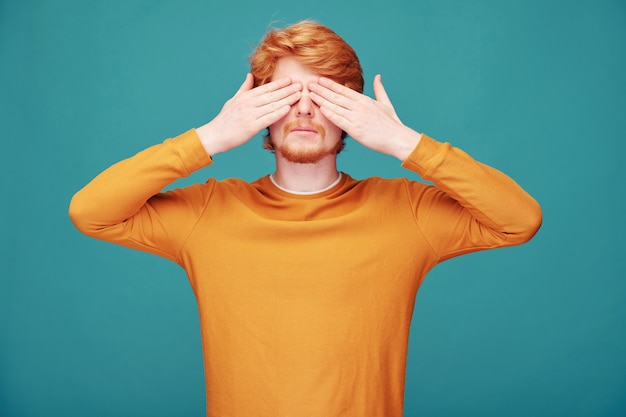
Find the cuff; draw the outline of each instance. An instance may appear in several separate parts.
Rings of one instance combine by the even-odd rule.
[[[199,138],[195,129],[192,129],[176,137],[169,140],[180,158],[188,174],[212,164],[213,162],[212,158],[208,155]]]
[[[437,141],[422,133],[422,138],[416,147],[402,164],[403,167],[419,174],[424,178],[428,177],[430,172],[441,163],[445,154],[450,148],[450,144]]]

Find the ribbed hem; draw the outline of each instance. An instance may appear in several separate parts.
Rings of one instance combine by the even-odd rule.
[[[430,176],[429,174],[440,164],[443,159],[445,154],[450,147],[449,143],[444,143],[437,141],[422,133],[422,137],[419,143],[407,158],[402,164],[403,167],[419,174],[425,179]]]
[[[189,174],[197,170],[212,164],[213,160],[207,153],[200,140],[195,129],[192,129],[172,139],[172,143],[176,151]]]

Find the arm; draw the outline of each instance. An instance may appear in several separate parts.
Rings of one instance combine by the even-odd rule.
[[[415,214],[418,223],[435,245],[440,242],[440,247],[436,249],[442,258],[478,249],[524,243],[535,234],[541,223],[541,211],[537,202],[509,177],[497,170],[476,161],[464,152],[447,144],[440,143],[405,126],[397,116],[382,84],[380,76],[374,78],[374,91],[376,99],[372,99],[325,78],[309,85],[311,96],[325,116],[366,147],[394,156],[403,161],[403,166],[414,171],[435,184],[426,194],[419,197],[419,212]]]
[[[224,106],[221,111],[212,121],[197,129],[149,148],[128,159],[117,163],[100,174],[74,196],[70,204],[69,213],[73,222],[80,231],[90,236],[175,258],[187,231],[191,228],[200,208],[206,203],[205,189],[197,186],[165,193],[159,193],[163,188],[201,168],[211,164],[211,155],[229,150],[246,142],[260,130],[283,117],[300,95],[301,85],[291,83],[291,79],[283,79],[252,89],[253,77],[249,74],[237,93]]]
[[[159,194],[162,189],[176,180],[187,176],[198,169],[211,164],[211,160],[204,150],[195,132],[192,130],[180,136],[149,148],[108,168],[96,177],[86,186],[74,195],[70,203],[69,212],[70,218],[78,229],[88,236],[159,254],[172,259],[176,257],[177,248],[176,239],[171,239],[172,247],[162,247],[159,236],[169,235],[173,238],[173,233],[182,233],[190,227],[188,222],[193,221],[186,209],[195,205],[176,203],[175,195],[180,196],[178,191],[167,194]],[[164,226],[169,222],[155,221],[165,218],[177,220],[177,224],[172,224],[169,229]],[[202,197],[197,193],[188,197],[197,199]]]
[[[416,193],[409,189],[410,198],[414,199],[415,215],[416,221],[442,260],[465,253],[478,250],[521,244],[531,239],[540,227],[542,220],[541,209],[537,202],[511,178],[496,169],[479,162],[463,151],[448,144],[439,142],[423,134],[420,143],[401,165],[419,174],[426,180],[434,183],[435,187],[428,187],[424,192]]]

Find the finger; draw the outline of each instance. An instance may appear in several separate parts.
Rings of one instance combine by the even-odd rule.
[[[238,90],[235,95],[238,95],[253,88],[254,80],[254,79],[251,73],[247,73],[246,77],[244,81]]]
[[[317,105],[321,107],[323,106],[330,110],[337,111],[341,109],[349,110],[354,108],[354,100],[341,95],[317,84],[318,85],[311,84],[309,87],[309,93],[311,98]]]
[[[349,119],[327,107],[320,107],[320,111],[324,116],[326,118],[333,124],[349,134],[351,134],[353,124],[351,123]]]
[[[391,102],[386,92],[382,83],[382,76],[379,74],[374,77],[373,85],[374,95],[377,101],[387,104],[391,105]]]
[[[351,111],[311,91],[309,95],[312,101],[317,105],[324,116],[334,124],[343,130],[348,131],[351,123],[350,121]]]
[[[374,93],[376,100],[387,108],[390,116],[396,121],[401,122],[394,109],[393,105],[386,92],[382,83],[382,77],[379,73],[374,79],[373,85]]]
[[[355,111],[364,100],[370,100],[369,98],[360,93],[329,79],[323,77],[319,79],[319,83],[310,83],[309,86],[310,91],[317,93],[317,95],[338,106],[348,110]]]
[[[274,112],[281,110],[284,106],[290,107],[299,100],[301,96],[301,92],[298,90],[289,95],[278,100],[270,101],[263,105],[259,106],[261,110],[259,117],[263,117],[266,114]]]
[[[354,90],[332,80],[328,78],[324,77],[319,77],[318,84],[327,89],[335,93],[339,96],[343,96],[353,99],[355,99],[362,95]]]
[[[260,95],[266,94],[286,87],[292,84],[291,78],[287,77],[272,81],[262,85],[255,88],[256,93]]]
[[[334,113],[344,118],[349,118],[351,110],[349,109],[347,104],[343,104],[340,102],[346,100],[336,100],[340,103],[331,101],[320,95],[316,93],[311,91],[309,95],[312,101],[316,104],[322,109],[326,111]]]
[[[257,119],[258,123],[261,128],[267,127],[273,124],[281,119],[287,115],[291,108],[291,105],[284,105],[264,114]]]
[[[264,107],[271,103],[275,103],[288,97],[293,97],[297,92],[297,96],[299,97],[302,87],[300,83],[293,83],[283,87],[263,93],[254,98],[254,107]],[[274,108],[276,108],[277,104],[274,104]]]

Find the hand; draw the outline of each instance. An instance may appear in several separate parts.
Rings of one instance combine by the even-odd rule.
[[[218,115],[209,123],[197,129],[198,134],[208,154],[212,156],[241,145],[249,140],[258,132],[286,116],[292,105],[300,99],[302,87],[301,83],[294,83],[288,78],[278,80],[253,88],[254,81],[252,74],[247,74],[246,79],[233,97],[226,102]]]
[[[398,117],[386,93],[381,80],[381,75],[376,75],[373,84],[375,100],[322,76],[317,83],[311,83],[307,86],[311,92],[311,99],[319,106],[322,113],[326,118],[346,132],[354,139],[363,145],[373,150],[395,156],[402,161],[406,159],[419,142],[421,138],[421,134],[405,126]]]

